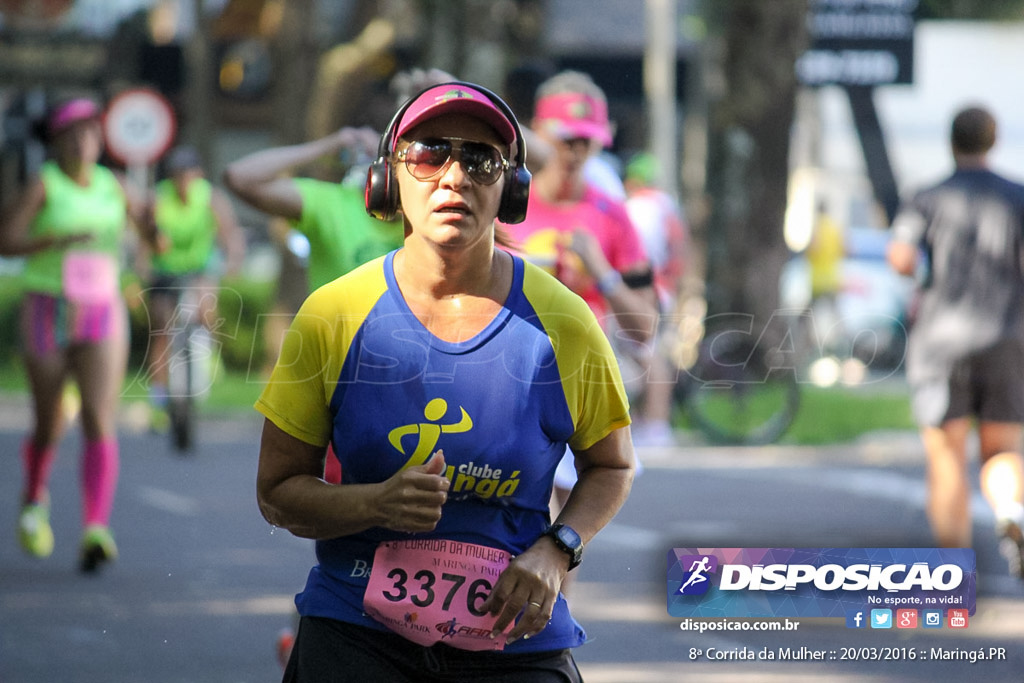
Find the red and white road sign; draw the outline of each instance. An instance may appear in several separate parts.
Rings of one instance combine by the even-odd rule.
[[[61,17],[73,4],[73,0],[0,0],[0,11],[17,19],[53,21]]]
[[[166,98],[156,91],[146,88],[137,88],[121,92],[111,100],[104,115],[103,121],[107,147],[111,155],[125,165],[146,165],[154,163],[167,151],[174,139],[177,124],[173,110]]]

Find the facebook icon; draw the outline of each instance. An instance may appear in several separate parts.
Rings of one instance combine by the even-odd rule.
[[[866,621],[865,612],[862,610],[848,610],[846,614],[846,628],[866,628]]]

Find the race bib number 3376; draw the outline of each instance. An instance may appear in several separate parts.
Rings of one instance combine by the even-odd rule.
[[[494,638],[489,637],[498,616],[485,613],[481,608],[501,572],[508,566],[511,556],[506,551],[479,545],[442,539],[381,542],[375,553],[371,574],[364,598],[364,609],[368,615],[410,641],[426,646],[441,642],[465,650],[503,650],[511,625]]]

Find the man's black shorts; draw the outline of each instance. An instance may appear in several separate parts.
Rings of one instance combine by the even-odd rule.
[[[1016,340],[1010,340],[957,361],[946,377],[916,383],[912,388],[912,405],[915,418],[919,424],[936,427],[949,420],[973,416],[982,421],[1024,423],[1024,346]]]

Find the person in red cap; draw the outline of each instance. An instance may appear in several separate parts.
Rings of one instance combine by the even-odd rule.
[[[601,149],[613,143],[605,93],[585,73],[574,71],[564,71],[544,81],[538,88],[531,130],[548,149],[545,161],[532,181],[527,220],[507,227],[511,237],[530,259],[544,266],[586,300],[603,324],[614,324],[628,337],[645,344],[651,337],[657,312],[651,267],[623,202],[607,194],[586,179],[584,169],[587,161]]]
[[[48,557],[54,549],[54,535],[50,525],[48,483],[63,425],[61,405],[64,386],[70,377],[80,391],[84,445],[81,474],[84,531],[80,549],[80,568],[89,573],[118,555],[109,526],[119,468],[116,418],[119,393],[126,368],[128,345],[126,314],[120,291],[118,267],[122,237],[130,213],[143,226],[144,202],[114,173],[98,163],[103,147],[99,105],[90,99],[76,98],[58,104],[47,116],[44,131],[53,151],[53,158],[45,162],[0,222],[0,255],[26,257],[22,278],[25,292],[21,315],[23,354],[32,393],[35,422],[23,448],[24,478],[18,536],[25,552],[37,557]]]
[[[612,144],[612,131],[605,94],[588,75],[577,71],[563,71],[545,80],[537,89],[531,129],[545,149],[545,157],[532,182],[526,221],[506,227],[513,242],[526,258],[550,272],[586,301],[611,338],[618,339],[616,350],[629,367],[638,367],[651,352],[650,344],[659,316],[651,266],[623,201],[605,192],[586,178],[585,165],[599,150]],[[577,477],[572,455],[567,453],[556,475],[554,509],[563,504]]]
[[[257,499],[266,521],[315,541],[318,560],[296,602],[302,619],[283,679],[290,682],[398,682],[488,680],[533,682],[581,680],[570,650],[587,639],[558,590],[567,573],[581,563],[584,545],[612,518],[628,496],[634,470],[627,401],[613,352],[590,308],[556,279],[496,244],[495,220],[516,224],[526,213],[530,178],[519,125],[503,100],[477,85],[455,82],[428,88],[404,104],[384,133],[368,175],[364,202],[372,216],[403,217],[405,245],[312,292],[294,319],[277,364],[255,407],[265,418],[257,475]],[[555,469],[568,443],[573,445],[581,475],[568,501],[553,525],[548,505]],[[329,486],[321,477],[328,442],[342,465],[342,483]]]

